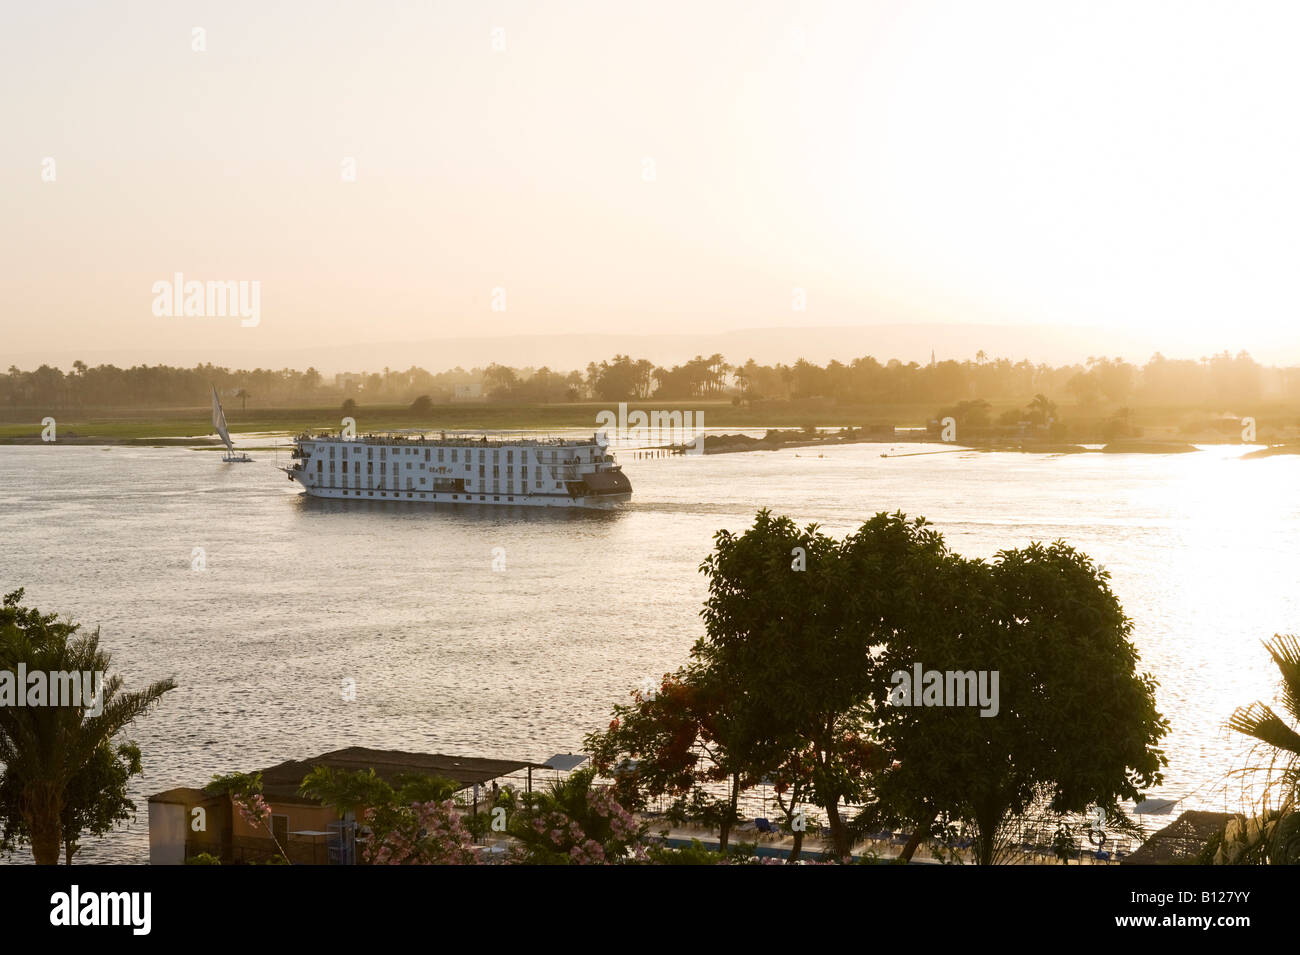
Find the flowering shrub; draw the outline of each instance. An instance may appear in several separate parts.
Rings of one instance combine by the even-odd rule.
[[[363,845],[362,856],[364,862],[377,865],[464,865],[479,862],[473,847],[473,837],[462,821],[453,801],[449,799],[441,801],[414,802],[408,806],[387,806],[366,809],[361,818],[372,831],[372,837]]]
[[[285,863],[290,863],[287,854],[276,838],[271,823],[271,808],[266,802],[262,793],[262,779],[260,773],[247,774],[235,773],[214,776],[204,790],[208,795],[224,794],[229,796],[234,809],[249,827],[255,830],[265,827]]]
[[[256,829],[269,824],[271,809],[260,792],[254,792],[240,795],[231,794],[232,804],[240,816],[251,828]]]
[[[610,787],[594,785],[594,771],[586,770],[572,774],[567,780],[554,784],[549,792],[525,795],[521,799],[521,807],[510,820],[508,831],[516,840],[511,851],[511,861],[528,864],[568,864],[591,865],[646,861],[645,828],[619,800]]]

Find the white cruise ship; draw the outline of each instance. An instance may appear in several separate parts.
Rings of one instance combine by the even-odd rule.
[[[584,440],[454,435],[443,433],[433,438],[418,433],[394,433],[347,437],[340,434],[301,434],[295,439],[294,466],[282,469],[310,495],[324,498],[608,509],[631,498],[631,484],[598,435]]]

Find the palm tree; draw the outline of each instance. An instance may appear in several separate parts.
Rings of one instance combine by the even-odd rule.
[[[1257,701],[1249,706],[1236,710],[1228,722],[1230,728],[1251,737],[1275,750],[1275,755],[1289,769],[1300,769],[1300,732],[1286,723],[1266,704]],[[1282,677],[1282,695],[1284,707],[1291,720],[1300,726],[1300,638],[1292,634],[1277,635],[1265,645]]]
[[[247,399],[251,395],[244,389],[242,388],[236,391],[235,396],[241,400],[241,412],[246,411],[246,403]]]
[[[1235,711],[1227,723],[1230,728],[1257,741],[1259,747],[1269,752],[1268,765],[1261,768],[1269,775],[1261,812],[1257,820],[1240,821],[1236,829],[1248,844],[1245,855],[1253,848],[1261,850],[1264,857],[1272,861],[1300,861],[1300,820],[1297,816],[1297,789],[1300,784],[1300,719],[1300,638],[1292,634],[1278,634],[1265,645],[1282,677],[1282,704],[1292,726],[1266,704],[1258,701]]]
[[[170,679],[155,682],[139,692],[124,692],[122,677],[108,674],[110,655],[99,648],[99,630],[83,635],[79,624],[59,621],[54,614],[42,615],[37,609],[21,607],[22,589],[5,595],[0,611],[0,670],[15,674],[20,663],[26,664],[27,673],[103,674],[99,698],[76,705],[0,706],[0,758],[7,783],[14,788],[37,865],[58,864],[63,833],[62,816],[69,785],[105,743],[111,741],[121,730],[156,704],[176,684]]]

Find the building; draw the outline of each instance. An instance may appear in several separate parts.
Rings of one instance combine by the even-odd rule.
[[[479,401],[483,400],[482,386],[481,383],[473,383],[469,384],[456,384],[453,397],[453,401]]]
[[[350,833],[355,821],[340,819],[335,810],[298,793],[303,779],[318,765],[346,771],[374,770],[379,777],[391,783],[400,774],[419,774],[449,779],[458,784],[458,795],[468,806],[476,804],[480,789],[498,781],[531,791],[533,769],[552,769],[544,763],[438,754],[424,754],[351,747],[303,760],[287,761],[262,770],[263,797],[271,809],[271,831],[252,829],[235,810],[228,796],[207,796],[201,788],[179,787],[148,796],[150,865],[178,865],[203,852],[215,856],[225,864],[268,861],[278,857],[277,841],[294,864],[335,864],[352,862]]]

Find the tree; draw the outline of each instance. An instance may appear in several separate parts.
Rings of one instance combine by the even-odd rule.
[[[959,429],[959,434],[986,428],[990,425],[990,406],[988,402],[982,399],[960,401],[955,405],[941,409],[938,413],[938,418],[953,417],[957,424]]]
[[[236,391],[235,396],[241,400],[241,412],[246,410],[246,402],[250,395],[245,389],[241,388]]]
[[[120,675],[109,675],[110,655],[99,648],[100,632],[82,633],[80,625],[22,606],[23,591],[19,589],[5,596],[0,611],[0,674],[6,671],[15,684],[18,665],[24,663],[29,676],[37,673],[102,674],[98,698],[78,705],[0,706],[0,760],[5,766],[3,784],[13,795],[37,864],[56,864],[65,833],[65,808],[79,802],[77,778],[96,757],[97,752],[131,722],[151,709],[176,683],[170,679],[158,681],[137,692],[125,692]],[[97,818],[102,811],[113,815],[111,792],[102,806],[79,804],[70,821],[82,813]]]
[[[1119,802],[1141,799],[1141,790],[1159,784],[1166,760],[1158,745],[1169,726],[1155,709],[1155,679],[1137,671],[1138,653],[1129,639],[1133,627],[1107,583],[1108,574],[1064,542],[1000,552],[992,564],[955,558],[936,568],[909,598],[918,616],[889,642],[881,661],[891,676],[920,664],[929,672],[998,676],[993,706],[892,706],[888,683],[875,688],[880,737],[899,766],[884,776],[879,793],[882,804],[924,828],[939,814],[970,824],[976,832],[975,856],[984,865],[993,862],[1006,821],[1037,807],[1062,817],[1101,805],[1109,819],[1123,823]]]
[[[1035,395],[1027,410],[1029,420],[1038,425],[1047,425],[1055,418],[1057,411],[1057,405],[1040,392]]]
[[[429,395],[421,395],[411,404],[410,409],[411,413],[418,415],[430,415],[433,411],[433,401]]]
[[[1266,781],[1259,814],[1247,820],[1244,816],[1230,821],[1211,860],[1218,864],[1257,862],[1300,864],[1300,814],[1297,810],[1297,792],[1300,787],[1300,639],[1291,634],[1277,634],[1265,646],[1281,676],[1283,706],[1290,724],[1265,703],[1257,701],[1234,712],[1228,722],[1229,728],[1251,738],[1267,756],[1266,764],[1248,768],[1248,773],[1264,772]]]
[[[763,510],[743,535],[721,530],[702,568],[710,583],[703,615],[707,632],[691,650],[692,665],[665,679],[660,693],[616,709],[611,729],[588,740],[597,767],[640,796],[672,795],[699,812],[716,811],[717,800],[694,797],[703,784],[729,778],[732,796],[764,779],[772,780],[787,825],[801,845],[795,818],[804,800],[824,811],[836,854],[845,857],[864,826],[903,820],[914,827],[907,857],[938,821],[945,831],[962,823],[976,829],[979,861],[990,862],[1009,821],[1039,805],[1062,817],[1097,804],[1122,825],[1119,803],[1160,782],[1164,757],[1156,745],[1169,727],[1154,709],[1154,680],[1137,672],[1130,623],[1107,586],[1107,574],[1064,543],[1001,552],[993,565],[955,555],[925,519],[880,513],[840,542]],[[893,697],[897,674],[916,667],[972,678],[970,704],[912,707]]]
[[[602,775],[615,778],[615,790],[626,805],[641,808],[650,799],[666,796],[673,800],[668,816],[693,819],[720,830],[720,850],[726,851],[731,830],[738,819],[737,804],[740,793],[756,783],[753,755],[745,750],[749,739],[728,706],[730,696],[707,669],[697,664],[666,675],[654,691],[634,690],[632,703],[614,706],[614,716],[607,731],[587,736],[583,750],[591,754],[593,765]],[[722,797],[711,796],[705,786],[727,781],[727,794]]]
[[[113,830],[118,824],[135,818],[136,806],[127,794],[128,779],[143,772],[140,749],[130,741],[115,746],[105,741],[81,770],[74,775],[67,788],[61,818],[65,864],[71,865],[75,854],[80,850],[82,834],[101,836]],[[6,775],[0,779],[0,851],[9,853],[30,839],[21,813],[17,779]]]
[[[729,703],[747,737],[746,752],[752,754],[751,776],[771,775],[789,787],[798,779],[809,800],[824,810],[837,855],[848,855],[853,839],[840,808],[867,800],[875,773],[883,767],[883,754],[870,737],[870,690],[877,672],[871,648],[883,642],[894,621],[883,609],[872,625],[866,607],[882,608],[892,594],[906,591],[911,565],[934,549],[934,535],[920,523],[882,514],[841,545],[811,525],[801,531],[791,520],[760,510],[752,528],[738,536],[722,530],[715,537],[715,549],[701,567],[709,579],[709,593],[703,613],[707,632],[692,651],[735,696]],[[853,577],[861,567],[870,567],[875,577]]]
[[[356,401],[351,398],[346,398],[342,404],[341,410],[344,415],[351,415],[355,414],[357,407]]]
[[[483,384],[485,392],[492,398],[507,399],[513,396],[519,385],[518,376],[512,368],[493,363],[483,373]]]
[[[127,795],[127,786],[131,777],[142,774],[143,770],[141,751],[132,741],[114,746],[106,741],[98,747],[90,760],[73,778],[67,789],[62,817],[64,847],[66,864],[71,865],[74,856],[81,848],[80,841],[84,832],[98,837],[107,834],[119,824],[135,818],[136,805]]]

